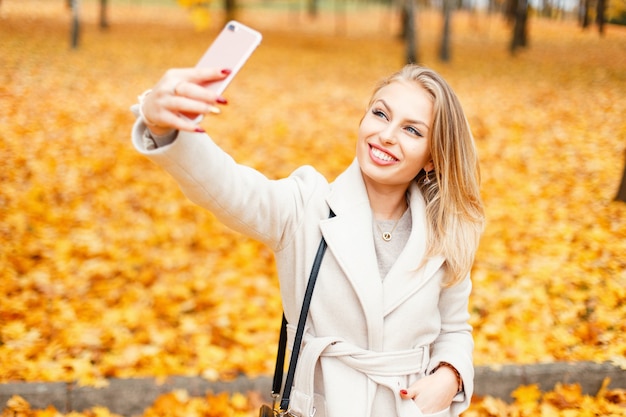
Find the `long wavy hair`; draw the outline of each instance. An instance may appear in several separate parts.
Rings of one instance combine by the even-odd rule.
[[[426,259],[441,254],[445,259],[446,277],[444,285],[451,286],[463,280],[471,270],[484,226],[485,218],[480,192],[480,173],[477,152],[469,124],[457,96],[447,82],[436,71],[414,64],[410,64],[380,82],[373,95],[386,85],[401,80],[416,83],[425,89],[432,98],[434,119],[430,139],[431,156],[435,169],[428,174],[423,169],[415,178],[425,198],[428,229],[428,244]],[[423,182],[427,174],[430,182]]]

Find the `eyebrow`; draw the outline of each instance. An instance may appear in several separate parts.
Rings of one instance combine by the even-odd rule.
[[[418,124],[423,126],[430,130],[430,126],[427,123],[420,120],[414,120],[410,119],[406,121],[410,124]],[[377,102],[381,102],[384,107],[389,111],[391,112],[392,110],[390,106],[388,105],[384,99],[379,98],[373,103],[376,104]]]

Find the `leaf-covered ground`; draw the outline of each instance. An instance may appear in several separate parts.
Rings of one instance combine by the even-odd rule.
[[[463,417],[572,417],[576,416],[589,417],[601,416],[608,417],[622,417],[626,408],[626,390],[620,389],[609,390],[604,385],[595,396],[584,395],[578,385],[558,385],[551,391],[542,393],[536,385],[518,387],[513,393],[514,401],[509,404],[493,397],[475,398],[469,409],[463,413]],[[263,402],[260,395],[254,391],[246,394],[236,393],[232,394],[226,393],[215,394],[209,393],[204,397],[190,397],[186,391],[173,391],[159,396],[152,405],[145,410],[141,417],[258,417],[258,408]],[[14,395],[7,403],[0,417],[63,417],[53,406],[43,410],[33,410],[23,398]],[[84,411],[67,413],[65,417],[122,417],[103,407],[95,407]]]
[[[69,14],[62,1],[25,0],[1,2],[0,11],[0,161],[0,382],[16,380],[69,381],[98,386],[109,377],[192,375],[226,379],[239,374],[271,374],[281,310],[272,255],[265,247],[227,230],[208,213],[187,202],[168,175],[132,150],[128,136],[132,120],[128,107],[170,67],[193,65],[213,37],[221,20],[216,15],[210,32],[195,32],[185,11],[175,7],[156,8],[134,2],[112,2],[109,31],[98,30],[95,2],[84,2],[81,48],[69,49]],[[458,13],[453,20],[453,62],[443,65],[436,59],[440,16],[426,11],[420,14],[421,61],[439,70],[455,88],[468,113],[482,158],[483,194],[489,220],[475,266],[471,305],[478,365],[569,360],[613,361],[624,365],[626,353],[626,204],[613,201],[626,159],[626,29],[610,26],[605,37],[578,29],[573,21],[531,20],[530,48],[513,58],[507,52],[509,30],[499,16]],[[295,12],[255,10],[242,13],[241,19],[264,32],[264,42],[226,93],[230,103],[218,118],[206,118],[204,128],[239,161],[254,166],[271,177],[284,176],[301,164],[312,164],[332,179],[352,160],[357,125],[375,81],[402,65],[403,45],[397,41],[397,16],[386,10],[368,9],[345,17],[322,14],[317,22]]]

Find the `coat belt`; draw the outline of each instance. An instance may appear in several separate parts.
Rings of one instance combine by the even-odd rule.
[[[305,334],[294,380],[292,404],[293,408],[304,416],[312,415],[314,407],[314,376],[316,364],[321,357],[335,358],[347,366],[362,373],[377,384],[385,386],[395,392],[399,390],[398,381],[406,381],[406,376],[419,374],[426,371],[430,357],[428,346],[421,346],[413,349],[383,352],[377,352],[361,348],[338,337],[315,337],[309,334]],[[288,325],[289,343],[292,344],[295,331],[292,327]],[[396,395],[396,407],[401,409],[406,402]]]

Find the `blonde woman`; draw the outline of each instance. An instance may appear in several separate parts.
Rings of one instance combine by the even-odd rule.
[[[268,245],[275,253],[284,311],[287,319],[291,344],[313,258],[322,235],[328,244],[311,303],[291,401],[294,414],[339,417],[350,416],[456,416],[468,407],[473,391],[472,337],[467,306],[472,284],[469,275],[485,219],[479,192],[479,169],[474,143],[464,112],[450,87],[435,71],[412,64],[379,83],[359,124],[355,160],[331,183],[311,166],[303,166],[281,180],[270,180],[256,170],[238,164],[201,129],[180,113],[208,114],[227,102],[201,86],[226,77],[229,69],[184,69],[168,71],[134,110],[139,116],[132,133],[135,148],[172,174],[190,200],[213,212],[225,224]]]

